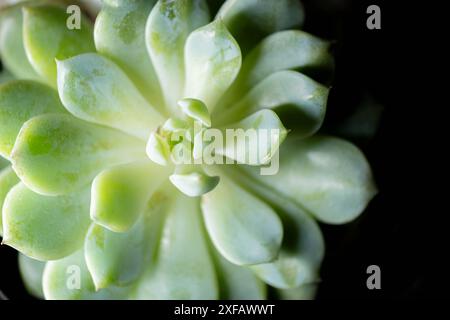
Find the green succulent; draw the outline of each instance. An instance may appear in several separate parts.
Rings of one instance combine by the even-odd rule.
[[[20,269],[29,291],[40,298],[56,299],[265,299],[268,286],[273,287],[281,299],[313,298],[324,253],[324,242],[316,220],[332,224],[348,223],[360,214],[376,192],[369,165],[362,153],[350,143],[334,137],[315,135],[323,123],[329,89],[325,84],[334,66],[327,42],[297,29],[303,23],[303,9],[297,0],[227,0],[214,12],[219,1],[191,0],[105,0],[93,26],[84,16],[81,29],[68,30],[66,8],[47,4],[26,3],[4,9],[0,22],[0,57],[11,78],[0,86],[0,154],[8,161],[0,173],[0,197],[3,243],[20,250]],[[200,123],[200,132],[214,127],[219,133],[231,129],[279,129],[270,149],[259,150],[265,155],[261,161],[238,160],[228,145],[214,151],[216,157],[240,161],[234,164],[181,164],[176,161],[176,152],[186,152],[195,157],[209,146],[192,128]],[[276,175],[261,175],[261,167],[265,167],[279,149],[280,167]],[[250,138],[249,143],[257,143],[259,138]]]

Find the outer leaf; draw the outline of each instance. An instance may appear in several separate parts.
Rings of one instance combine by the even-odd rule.
[[[329,51],[329,43],[323,40],[302,31],[296,30],[288,30],[275,33],[265,38],[258,46],[253,49],[245,59],[240,74],[222,100],[217,112],[223,112],[223,108],[227,108],[250,91],[256,85],[270,75],[279,71],[288,70],[296,70],[311,76],[317,76],[321,78],[331,73],[334,65],[333,57]]]
[[[148,161],[144,162],[136,162],[110,168],[103,171],[95,178],[92,184],[91,209],[91,218],[97,223],[115,232],[124,232],[130,229],[142,213],[146,210],[148,201],[152,194],[169,175],[169,170],[164,167],[162,168]]]
[[[123,299],[127,297],[130,288],[120,288],[112,286],[108,288],[96,291],[92,279],[85,262],[83,250],[80,250],[70,256],[60,260],[48,262],[44,270],[43,281],[43,289],[46,300],[93,300],[116,299]]]
[[[145,25],[151,9],[155,5],[155,0],[125,0],[120,2],[114,1],[105,1],[102,9],[96,19],[94,32],[95,44],[98,52],[113,60],[128,74],[142,94],[146,97],[151,104],[156,107],[159,111],[164,112],[161,90],[153,65],[147,51],[145,41]]]
[[[222,95],[229,87],[235,79],[240,69],[242,60],[240,49],[238,44],[228,31],[223,23],[219,19],[208,25],[198,29],[191,33],[186,42],[185,51],[186,77],[186,86],[184,94],[186,97],[195,98],[202,101],[212,110]]]
[[[320,127],[324,119],[329,90],[324,86],[301,74],[293,71],[281,71],[271,75],[261,82],[255,87],[241,100],[237,103],[219,120],[220,124],[233,122],[254,112],[261,109],[273,109],[277,114],[285,126],[289,129],[294,129],[293,133],[302,137],[310,135],[317,131]]]
[[[253,178],[272,190],[287,197],[307,210],[322,222],[337,224],[349,222],[358,216],[376,193],[376,188],[374,184],[369,164],[362,153],[354,146],[348,142],[336,138],[316,136],[303,141],[288,139],[281,149],[280,160],[280,170],[277,175],[269,176],[260,176],[259,172],[249,167],[245,168],[246,172],[250,173]]]
[[[20,183],[7,194],[3,208],[4,237],[3,242],[15,248],[30,257],[40,260],[48,260],[59,259],[72,253],[82,245],[89,223],[89,192],[76,193],[65,196],[48,197],[37,194],[28,189],[24,184]]]
[[[104,288],[113,285],[124,286],[138,280],[144,270],[150,265],[154,263],[154,259],[159,242],[167,204],[166,203],[164,193],[156,192],[152,198],[146,212],[130,230],[124,233],[118,233],[112,232],[97,225],[92,225],[86,239],[85,248],[85,256],[88,267],[97,288]]]
[[[284,289],[291,288],[295,288],[305,284],[316,282],[318,278],[319,270],[324,254],[324,245],[321,232],[315,221],[296,208],[285,210],[277,208],[277,211],[280,215],[283,221],[283,229],[285,233],[281,251],[278,259],[271,263],[250,266],[260,278],[265,282],[275,287]]]
[[[20,181],[10,166],[5,167],[7,168],[2,168],[0,171],[0,210],[3,206],[4,200],[9,191]],[[3,227],[1,209],[0,211],[0,236],[4,235],[3,234]]]
[[[14,170],[25,184],[36,192],[49,195],[66,194],[89,184],[92,180],[102,169],[111,166],[141,159],[145,159],[144,146],[142,142],[115,130],[90,124],[67,115],[44,115],[32,119],[25,123],[18,137],[11,155]]]
[[[58,63],[58,90],[64,106],[75,116],[84,120],[108,126],[118,129],[140,138],[146,140],[151,131],[157,128],[164,120],[146,101],[139,93],[132,83],[122,70],[109,60],[97,54],[84,54]]]
[[[263,281],[277,288],[294,288],[317,281],[319,269],[324,253],[324,245],[321,233],[319,228],[313,219],[306,214],[294,201],[276,192],[269,187],[261,183],[253,176],[248,176],[244,170],[234,167],[225,168],[227,175],[244,187],[258,195],[275,210],[282,220],[284,233],[283,240],[278,258],[270,263],[254,265],[250,267]],[[263,176],[265,178],[270,176]]]
[[[84,52],[94,52],[95,48],[92,35],[92,27],[85,17],[82,17],[80,29],[69,29],[67,26],[68,15],[64,9],[56,6],[35,6],[31,7],[24,7],[23,12],[24,17],[23,30],[24,44],[27,55],[31,63],[37,72],[52,86],[56,86],[56,80],[57,76],[55,59],[63,60]]]
[[[178,193],[177,197],[171,204],[167,212],[167,216],[154,267],[150,269],[140,282],[136,295],[138,299],[215,299],[219,296],[215,273],[205,240],[205,235],[202,229],[199,203],[196,199],[187,197]],[[173,188],[171,192],[178,192]]]
[[[245,267],[236,266],[225,259],[212,247],[212,252],[216,263],[216,268],[218,276],[220,292],[220,299],[231,300],[262,300],[267,298],[267,287],[260,279],[256,277],[252,271]]]
[[[39,261],[28,257],[20,253],[18,256],[20,274],[24,282],[25,286],[29,293],[38,298],[43,299],[44,297],[42,286],[42,280],[45,262]]]
[[[244,52],[249,50],[265,36],[277,31],[299,27],[303,23],[304,17],[303,8],[299,1],[295,0],[227,0],[220,9],[217,15],[217,19],[222,19],[230,31],[237,40]]]
[[[184,48],[186,39],[191,32],[201,26],[205,25],[209,20],[209,15],[208,8],[204,0],[180,0],[176,1],[164,0],[159,0],[151,12],[147,22],[146,31],[147,48],[152,60],[157,74],[160,81],[167,107],[172,113],[177,114],[177,101],[182,98],[184,86],[185,73],[184,70]]]
[[[18,78],[27,79],[35,79],[39,78],[37,74],[31,65],[26,55],[23,43],[22,26],[22,13],[20,7],[15,7],[6,10],[0,13],[0,53],[2,64]]]
[[[221,176],[221,182],[214,190],[202,197],[202,209],[206,227],[213,243],[219,252],[227,259],[231,262],[238,265],[248,265],[273,261],[277,257],[280,247],[283,235],[283,229],[279,218],[272,208],[257,198],[225,178]]]
[[[66,113],[64,108],[61,104],[57,92],[48,86],[32,81],[20,80],[9,82],[0,86],[0,154],[5,157],[9,157],[20,129],[25,122],[35,116],[50,113]]]

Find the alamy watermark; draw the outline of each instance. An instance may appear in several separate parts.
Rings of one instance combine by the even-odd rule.
[[[153,154],[158,153],[158,157],[163,157],[167,158],[176,165],[216,165],[245,164],[253,166],[260,166],[260,175],[275,175],[279,169],[279,147],[286,134],[286,130],[282,130],[277,128],[230,128],[224,129],[210,128],[206,128],[198,121],[194,121],[190,129],[169,131],[160,130],[156,133],[159,137],[156,139],[150,139],[147,148],[147,153],[152,160],[154,159]],[[160,149],[166,149],[168,154],[166,154]]]
[[[375,5],[371,5],[367,8],[366,13],[370,15],[369,16],[366,21],[366,25],[369,30],[381,29],[381,10],[379,6]]]
[[[381,289],[381,270],[379,266],[377,265],[371,265],[367,267],[366,273],[371,275],[367,278],[366,285],[369,290],[371,290],[377,289],[377,290]]]

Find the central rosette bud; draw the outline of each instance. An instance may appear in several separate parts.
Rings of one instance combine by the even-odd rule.
[[[147,142],[146,153],[151,160],[161,165],[176,165],[175,172],[170,177],[171,182],[181,191],[189,196],[199,196],[212,190],[219,183],[219,177],[206,174],[202,166],[203,142],[203,138],[202,134],[206,129],[211,127],[211,118],[207,106],[200,100],[187,98],[178,101],[181,118],[170,118],[161,126],[156,131],[152,132]]]
[[[212,165],[223,164],[245,164],[259,166],[269,164],[269,168],[261,168],[261,175],[268,175],[275,174],[278,169],[278,148],[288,132],[274,112],[270,110],[260,110],[237,122],[212,128],[210,112],[205,104],[201,100],[188,98],[177,101],[180,117],[176,118],[171,118],[151,133],[147,143],[146,152],[149,158],[156,163],[165,166],[175,166],[175,172],[170,177],[171,182],[181,191],[190,196],[199,196],[210,191],[218,184],[219,178],[210,174],[217,169]],[[275,163],[271,160],[275,158]]]

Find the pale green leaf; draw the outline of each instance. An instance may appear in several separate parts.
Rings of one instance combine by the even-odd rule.
[[[101,172],[94,180],[92,184],[91,203],[90,211],[92,220],[108,229],[117,232],[124,232],[130,229],[139,217],[146,210],[148,201],[152,194],[169,175],[168,169],[156,165],[148,161],[143,162],[135,162],[109,168]]]
[[[271,75],[262,81],[256,86],[244,97],[224,114],[220,117],[219,124],[234,122],[260,109],[271,109],[275,111],[280,118],[286,128],[293,130],[292,134],[304,137],[315,133],[320,127],[324,119],[329,89],[304,75],[294,71],[281,71]]]
[[[221,21],[217,20],[191,33],[186,42],[185,51],[186,77],[186,85],[184,93],[184,97],[194,98],[203,101],[211,112],[219,100],[235,79],[241,67],[242,58],[239,45],[229,32]]]
[[[211,248],[215,262],[219,282],[220,294],[220,299],[231,300],[262,300],[267,298],[267,287],[249,268],[235,265],[226,260],[215,248]]]
[[[149,158],[154,162],[162,166],[167,165],[170,158],[170,147],[168,143],[160,134],[156,132],[152,132],[147,142],[146,149],[146,153]]]
[[[113,1],[105,1],[103,8],[96,18],[94,32],[95,44],[98,52],[111,59],[119,65],[129,76],[133,81],[143,96],[147,98],[150,103],[160,111],[164,113],[164,106],[162,102],[162,95],[158,79],[152,63],[147,51],[145,41],[145,27],[148,16],[156,1],[154,0],[127,0],[119,2]]]
[[[178,104],[184,114],[193,119],[199,121],[203,125],[207,127],[211,127],[211,120],[209,112],[207,106],[201,101],[196,99],[186,98],[179,101],[178,100]]]
[[[19,270],[23,281],[26,288],[28,292],[37,298],[43,299],[44,295],[42,286],[43,270],[44,272],[45,262],[39,261],[28,257],[24,255],[19,253],[18,258],[19,266]]]
[[[238,41],[243,51],[247,52],[264,37],[269,34],[282,30],[300,27],[304,19],[304,15],[303,8],[299,0],[228,0],[222,6],[217,15],[216,19],[222,19],[232,34]]]
[[[21,127],[28,120],[35,116],[50,113],[65,113],[65,110],[60,101],[57,92],[46,85],[34,81],[22,80],[13,81],[0,85],[0,156],[9,157]]]
[[[46,300],[99,300],[124,299],[128,297],[129,291],[127,287],[121,288],[113,286],[96,291],[95,287],[85,261],[84,254],[84,250],[80,250],[69,256],[63,259],[49,262],[45,266],[43,278],[43,289]]]
[[[305,140],[289,139],[281,146],[280,163],[280,169],[278,174],[270,176],[260,176],[258,171],[249,167],[245,168],[246,172],[250,173],[256,180],[272,190],[287,197],[305,209],[322,222],[337,224],[349,222],[361,214],[369,202],[376,193],[376,189],[369,164],[363,154],[352,144],[343,140],[331,137],[316,136]]]
[[[31,6],[23,8],[23,33],[25,50],[30,61],[37,72],[51,85],[56,87],[57,72],[55,60],[63,60],[82,53],[89,52],[95,52],[95,48],[92,33],[92,26],[84,16],[82,16],[80,29],[69,29],[67,25],[68,15],[63,7],[51,6]]]
[[[220,103],[217,111],[222,113],[224,108],[228,108],[238,99],[240,99],[261,81],[276,72],[286,70],[295,70],[313,76],[320,78],[324,78],[331,73],[334,65],[333,57],[329,51],[329,43],[319,38],[299,30],[288,30],[275,33],[265,38],[258,46],[253,49],[245,59],[238,77]]]
[[[146,140],[152,130],[156,129],[164,120],[158,112],[143,98],[123,71],[111,61],[97,54],[89,53],[76,56],[67,60],[58,62],[58,90],[63,104],[75,116],[84,120],[108,126],[118,129],[140,138]]]
[[[24,124],[20,132],[11,155],[13,167],[17,174],[26,185],[36,192],[52,195],[65,194],[83,187],[90,183],[98,173],[107,167],[146,158],[144,143],[132,137],[115,130],[91,124],[67,115],[58,115],[54,114],[35,117]]]
[[[173,187],[170,193],[178,194],[167,209],[167,217],[165,222],[155,263],[141,280],[137,289],[136,298],[143,299],[218,299],[218,286],[215,272],[211,258],[208,251],[205,235],[202,225],[199,200],[195,198],[190,198],[178,193]]]
[[[174,114],[177,114],[177,101],[183,97],[184,82],[185,78],[184,55],[184,48],[186,39],[192,31],[209,22],[209,13],[208,8],[204,0],[180,0],[176,1],[164,0],[159,0],[152,10],[148,19],[145,32],[147,48],[152,60],[161,85],[167,108]]]
[[[246,167],[248,170],[242,170],[242,166],[236,167],[226,166],[222,169],[230,177],[248,190],[250,190],[257,195],[273,208],[281,219],[284,233],[280,251],[277,259],[269,263],[254,265],[249,267],[265,282],[277,288],[295,288],[305,284],[317,282],[318,278],[320,265],[322,261],[324,253],[324,243],[321,232],[316,222],[299,206],[292,200],[278,193],[257,179],[256,174],[263,180],[270,176],[260,176],[259,172],[250,167]],[[296,177],[296,171],[290,171],[292,179],[301,179],[301,175]],[[248,176],[248,172],[251,169],[252,174]]]
[[[241,164],[258,165],[265,164],[269,162],[278,150],[280,145],[282,144],[287,135],[287,131],[280,120],[276,113],[267,109],[258,111],[244,119],[236,123],[231,124],[222,129],[223,136],[227,138],[223,146],[218,145],[215,149],[215,153],[225,156],[230,159],[236,160],[236,162]]]
[[[280,253],[277,259],[271,263],[255,265],[250,267],[262,280],[272,286],[285,289],[297,287],[306,284],[312,283],[318,280],[320,265],[322,261],[324,253],[324,244],[320,229],[313,219],[308,216],[302,211],[296,208],[285,210],[276,207],[277,212],[280,216],[283,222],[284,237]]]
[[[3,208],[4,237],[3,242],[15,248],[27,256],[40,260],[51,260],[63,258],[81,247],[90,222],[89,215],[89,191],[87,190],[63,196],[42,196],[28,189],[24,184],[20,183],[9,192],[5,200]]]
[[[146,208],[145,214],[141,215],[138,221],[131,229],[124,233],[116,233],[108,230],[98,225],[92,225],[88,233],[85,244],[85,256],[87,265],[97,288],[103,288],[113,285],[124,286],[140,280],[139,278],[146,269],[153,264],[161,236],[161,231],[165,216],[165,212],[167,204],[164,193],[159,192],[155,192]]]
[[[8,167],[2,168],[0,170],[0,236],[4,235],[3,234],[3,227],[1,209],[3,206],[4,200],[6,197],[8,193],[19,181],[19,180],[17,176],[10,166],[6,166]]]
[[[197,168],[192,170],[183,170],[180,172],[176,172],[170,176],[170,180],[174,186],[178,188],[182,192],[186,195],[192,197],[197,197],[205,194],[209,192],[215,188],[219,182],[220,178],[217,176],[211,176],[205,173],[203,170]]]
[[[39,77],[31,65],[26,55],[23,42],[22,27],[22,12],[20,7],[15,7],[6,10],[0,13],[0,55],[3,66],[11,72],[15,77],[23,79],[38,79]]]
[[[227,259],[231,262],[238,265],[248,265],[269,262],[277,258],[283,236],[283,231],[280,219],[270,206],[238,186],[226,178],[222,176],[219,185],[212,191],[202,197],[202,209],[205,222],[209,235],[217,250]]]

